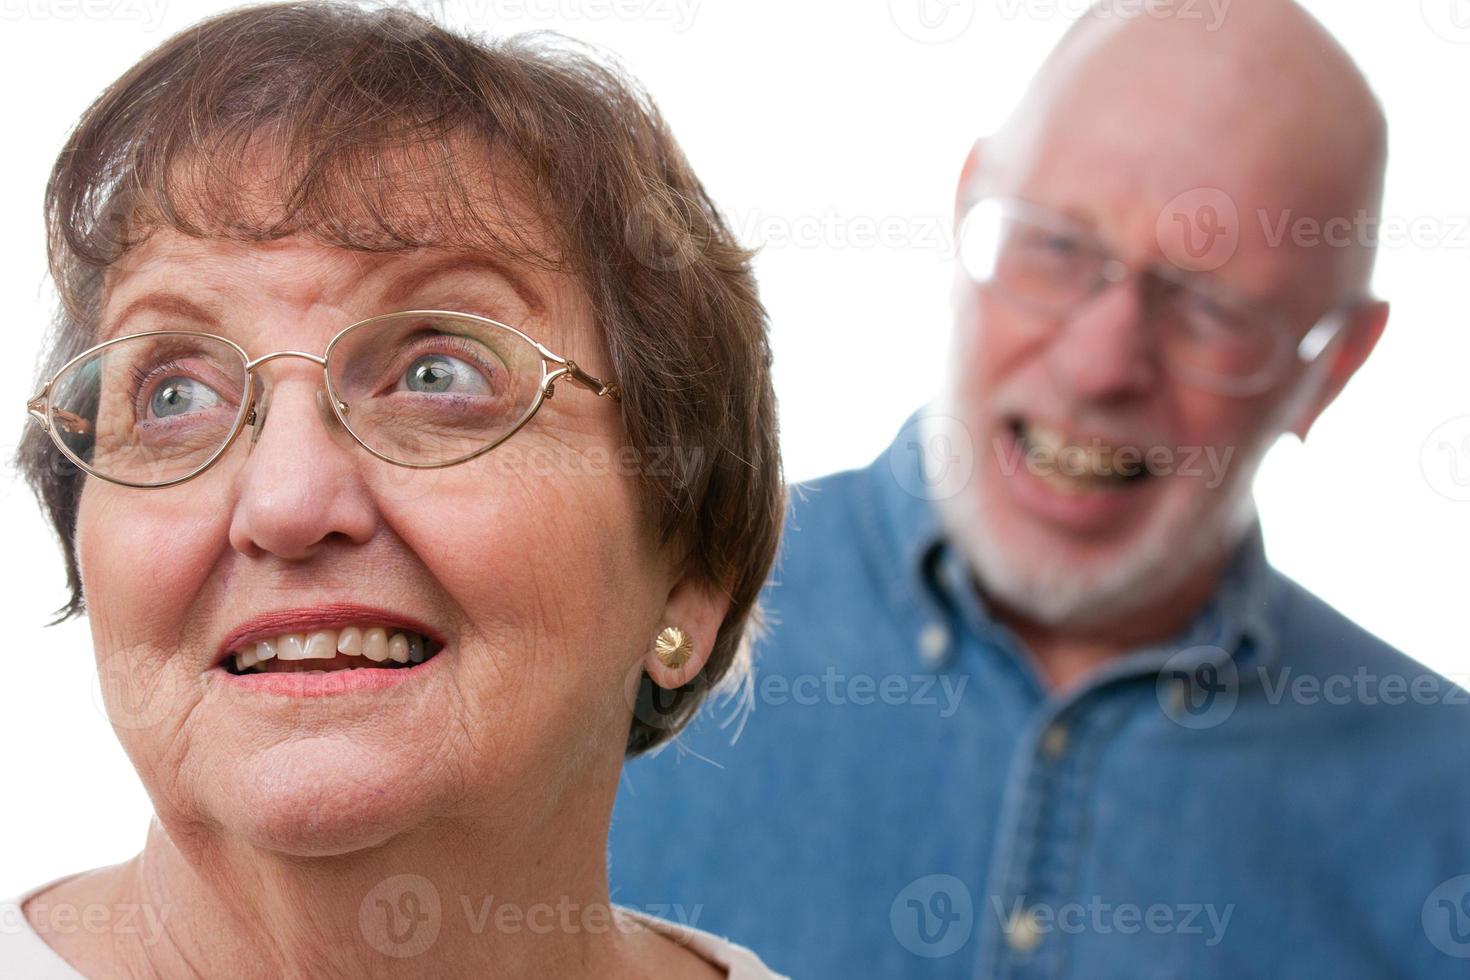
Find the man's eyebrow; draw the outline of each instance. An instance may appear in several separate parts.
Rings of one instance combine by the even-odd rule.
[[[121,335],[121,329],[128,319],[140,312],[149,311],[190,319],[217,331],[220,323],[219,313],[216,308],[203,305],[180,294],[162,291],[149,293],[134,300],[124,307],[110,323],[104,325],[98,343]]]
[[[540,296],[525,279],[505,264],[487,256],[475,254],[457,254],[419,267],[405,274],[384,291],[381,301],[390,305],[400,304],[411,294],[431,279],[454,272],[469,271],[479,271],[491,273],[508,284],[526,306],[534,313],[542,312],[545,305]]]

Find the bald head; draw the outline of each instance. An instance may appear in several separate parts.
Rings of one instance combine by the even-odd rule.
[[[1275,249],[1295,247],[1293,230],[1350,218],[1356,223],[1352,243],[1298,256],[1337,300],[1366,290],[1373,262],[1372,231],[1377,227],[1386,157],[1386,125],[1379,104],[1350,57],[1314,18],[1290,0],[1229,0],[1212,15],[1194,2],[1117,3],[1105,0],[1077,22],[1045,63],[1010,118],[986,145],[977,177],[994,186],[1045,185],[1060,196],[1094,194],[1117,221],[1147,221],[1179,196],[1202,189],[1223,192],[1238,210],[1242,235],[1240,275],[1271,292],[1281,285],[1250,250],[1251,243]],[[1123,197],[1146,206],[1123,209]],[[1079,207],[1087,200],[1054,202]]]

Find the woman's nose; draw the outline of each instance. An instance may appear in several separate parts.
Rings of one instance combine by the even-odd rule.
[[[303,377],[277,377],[274,384],[262,386],[257,377],[255,407],[245,458],[235,473],[234,509],[229,532],[232,547],[248,556],[267,552],[286,559],[310,558],[320,543],[334,538],[361,544],[370,538],[376,525],[376,510],[359,471],[363,453],[332,411],[319,377],[313,385]]]
[[[274,390],[263,385],[257,374],[252,393],[253,403],[246,423],[250,430],[247,450],[252,450],[263,432],[270,409],[271,395]],[[314,397],[317,411],[328,432],[338,445],[348,449],[354,443],[330,405],[330,397],[324,384],[318,384],[314,390]]]

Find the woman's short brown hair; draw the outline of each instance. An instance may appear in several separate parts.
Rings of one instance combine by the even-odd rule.
[[[577,275],[608,347],[627,433],[653,528],[706,582],[728,594],[731,604],[704,672],[678,692],[660,692],[643,675],[626,750],[633,755],[673,737],[713,684],[747,675],[750,635],[759,623],[758,593],[775,555],[784,506],[766,322],[749,261],[647,96],[617,65],[556,35],[536,34],[491,40],[449,30],[410,10],[330,2],[264,4],[211,17],[169,39],[107,88],[82,116],[52,170],[45,201],[50,268],[62,302],[45,344],[38,382],[96,341],[107,268],[157,228],[258,243],[298,233],[343,248],[381,252],[447,246],[505,252]],[[75,546],[75,522],[84,473],[63,458],[39,426],[28,426],[15,458],[61,539],[71,597],[52,624],[85,612]],[[393,182],[382,180],[382,162],[403,158],[436,189],[433,227],[392,205]],[[476,209],[489,185],[529,200],[555,240],[547,245]],[[264,209],[234,169],[263,138],[281,149],[280,199]],[[455,149],[467,141],[495,162],[495,178],[465,167]]]

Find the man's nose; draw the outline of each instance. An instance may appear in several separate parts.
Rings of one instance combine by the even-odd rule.
[[[1102,290],[1073,312],[1052,338],[1047,358],[1050,369],[1058,381],[1079,399],[1103,401],[1148,393],[1159,382],[1159,358],[1142,285],[1137,277],[1129,277]]]
[[[254,419],[244,461],[238,465],[229,541],[236,550],[253,556],[265,551],[290,560],[310,557],[320,543],[336,537],[359,544],[370,538],[376,525],[374,505],[359,472],[361,451],[333,413],[319,371],[280,362],[273,384],[263,386],[256,375]]]

